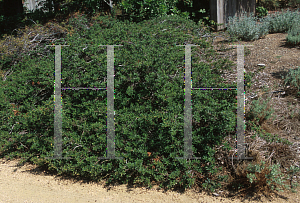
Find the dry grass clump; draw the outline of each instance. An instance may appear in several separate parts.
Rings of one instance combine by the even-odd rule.
[[[62,22],[61,25],[57,23],[51,21],[43,25],[37,24],[31,26],[27,26],[23,28],[14,29],[11,35],[4,34],[0,40],[0,76],[3,78],[8,75],[9,71],[6,70],[11,68],[14,63],[22,60],[21,54],[25,54],[44,44],[52,45],[53,43],[58,44],[63,44],[57,41],[60,39],[62,39],[69,33],[73,33],[74,29]],[[13,60],[10,59],[13,58]]]
[[[226,151],[220,148],[217,150],[216,157],[220,165],[224,166],[223,174],[227,174],[229,178],[227,182],[223,184],[223,188],[227,190],[226,196],[231,197],[229,196],[243,197],[247,196],[249,197],[258,198],[262,195],[270,198],[273,194],[277,194],[276,190],[279,191],[283,191],[287,189],[293,189],[295,185],[295,175],[299,170],[298,166],[299,160],[299,156],[297,150],[294,146],[278,142],[268,142],[257,135],[254,139],[248,138],[250,144],[247,149],[247,157],[253,157],[253,160],[246,160],[232,161],[227,158],[230,157],[236,152],[234,150]],[[230,141],[229,137],[226,138]]]
[[[68,33],[68,29],[60,25],[50,22],[44,25],[35,24],[37,25],[30,27],[26,27],[22,29],[17,29],[13,30],[17,33],[13,33],[10,37],[7,34],[3,35],[3,39],[0,40],[0,53],[6,53],[1,56],[2,61],[6,57],[10,57],[15,54],[26,53],[32,50],[41,43],[46,43],[50,44],[54,43],[58,39],[64,37],[65,34]]]

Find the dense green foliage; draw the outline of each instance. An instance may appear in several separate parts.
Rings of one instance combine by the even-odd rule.
[[[273,10],[279,7],[280,6],[279,1],[280,0],[260,0],[260,2],[259,6],[261,6],[269,10]]]
[[[144,1],[136,0],[123,0],[120,5],[121,9],[132,16],[135,18],[131,20],[136,21],[141,21],[145,19],[148,19],[162,15],[173,14],[179,14],[181,13],[179,9],[175,7],[177,2],[178,4],[178,0],[173,1],[155,0],[148,0]],[[192,5],[192,1],[189,0],[187,3],[188,5]],[[189,14],[186,11],[185,13],[183,13],[187,18]]]
[[[194,2],[190,0],[180,1],[182,0],[161,1],[163,0],[148,0],[144,1],[136,0],[117,0],[113,2],[113,9],[111,10],[111,14],[116,17],[118,9],[122,11],[122,15],[121,18],[129,20],[132,22],[138,22],[166,15],[178,15],[187,18],[192,19],[197,22],[208,14],[202,15],[200,10],[203,9],[209,10],[209,0],[203,0],[200,2]],[[92,14],[109,9],[109,6],[104,3],[104,8],[100,6],[101,4],[101,0],[70,0],[64,2],[60,8],[60,13],[69,13],[78,10],[83,11],[87,14]]]
[[[53,156],[54,118],[53,106],[54,56],[54,48],[45,47],[46,43],[28,54],[22,54],[23,60],[12,67],[2,66],[6,70],[13,68],[13,74],[7,77],[7,81],[1,81],[0,95],[5,100],[1,103],[0,136],[1,155],[20,156],[40,165],[44,165],[60,174],[78,175],[97,180],[108,176],[108,182],[115,181],[135,183],[140,182],[149,186],[152,180],[160,182],[163,187],[170,188],[178,186],[191,187],[197,178],[201,183],[201,177],[194,174],[204,174],[214,184],[212,176],[220,169],[216,167],[214,156],[214,146],[221,144],[224,137],[236,130],[236,91],[208,91],[194,90],[192,94],[193,110],[193,151],[195,157],[203,157],[199,160],[174,159],[183,156],[184,80],[184,47],[176,46],[188,43],[200,45],[200,47],[192,47],[193,87],[226,87],[219,75],[221,70],[231,67],[232,63],[223,59],[218,59],[209,42],[200,36],[205,35],[205,29],[191,21],[175,16],[167,16],[136,24],[115,21],[111,18],[103,16],[93,20],[93,26],[89,27],[84,17],[74,18],[69,23],[77,29],[75,33],[55,42],[55,44],[69,44],[69,47],[62,47],[62,87],[106,87],[106,47],[98,47],[98,45],[111,45],[122,44],[124,47],[115,47],[115,99],[114,103],[115,115],[115,137],[116,156],[125,158],[121,160],[98,160],[97,157],[106,157],[106,90],[68,90],[62,91],[63,133],[63,156],[71,157],[71,160],[48,160],[44,158]],[[9,102],[19,105],[19,115],[14,115]],[[160,157],[159,163],[151,161],[158,156]],[[27,130],[28,134],[19,134],[22,130]],[[151,152],[150,158],[146,152]],[[236,83],[229,86],[234,87]]]
[[[257,7],[256,9],[256,13],[259,18],[264,17],[268,15],[268,10],[266,8],[262,7]]]
[[[292,8],[298,7],[299,9],[300,4],[300,0],[260,0],[258,6],[261,6],[267,8],[269,10],[274,10],[280,8],[294,7]]]
[[[116,17],[120,20],[130,20],[130,22],[138,22],[166,15],[178,15],[188,19],[192,19],[197,24],[199,20],[203,20],[206,24],[210,25],[213,23],[209,18],[209,0],[204,0],[200,2],[184,1],[152,1],[154,0],[146,1],[133,0],[117,1],[113,1],[113,8],[111,11],[109,6],[102,0],[56,0],[59,6],[57,10],[53,10],[53,3],[47,0],[43,3],[41,8],[37,9],[31,13],[21,14],[18,16],[6,17],[0,14],[0,35],[7,33],[11,33],[16,27],[23,27],[26,25],[31,25],[34,23],[40,23],[42,24],[47,22],[51,19],[64,19],[68,18],[70,14],[78,11],[85,14],[90,17],[97,13],[110,14],[114,17]],[[0,13],[3,9],[3,2],[0,0]]]
[[[300,0],[286,0],[287,2],[287,6],[292,7],[298,7],[299,9],[300,5]]]

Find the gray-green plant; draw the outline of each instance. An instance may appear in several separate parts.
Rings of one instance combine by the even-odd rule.
[[[256,100],[252,101],[252,106],[251,104],[250,110],[248,114],[247,119],[252,121],[252,120],[257,124],[261,124],[266,120],[273,117],[274,110],[270,104],[269,105],[270,98],[266,99],[262,99],[261,97]]]
[[[294,18],[294,22],[291,28],[289,29],[288,34],[286,38],[288,44],[296,45],[300,44],[300,14],[298,17]]]
[[[280,137],[278,134],[274,134],[274,135],[270,133],[266,133],[265,130],[262,129],[261,126],[257,125],[255,121],[247,121],[246,124],[250,127],[251,131],[255,131],[257,133],[250,138],[255,139],[256,135],[257,136],[263,139],[269,143],[275,142],[276,143],[281,143],[289,145],[290,145],[294,144],[288,140],[288,139]]]
[[[280,164],[275,164],[268,166],[269,171],[266,175],[265,173],[266,183],[270,188],[272,190],[277,189],[275,190],[283,192],[282,188],[284,188],[288,189],[288,187],[285,183],[286,177],[285,179],[285,175],[280,171]],[[265,168],[266,166],[266,162],[262,160],[260,164],[249,164],[246,169],[248,173],[247,172],[247,177],[249,180],[249,181],[251,184],[261,180],[258,179],[259,176]]]
[[[239,39],[249,41],[255,40],[266,35],[270,33],[285,32],[290,31],[289,39],[293,42],[298,42],[299,37],[298,36],[299,28],[300,14],[299,10],[292,12],[288,10],[280,14],[277,11],[274,15],[269,15],[261,19],[258,24],[257,19],[251,12],[249,18],[244,11],[241,17],[233,16],[228,18],[227,30],[232,40]]]
[[[297,192],[293,189],[299,186],[298,182],[293,181],[294,175],[298,173],[300,170],[299,166],[291,165],[293,166],[289,166],[291,167],[287,169],[287,174],[291,175],[290,176],[290,188],[292,192]]]
[[[267,180],[267,183],[273,191],[275,189],[278,191],[284,191],[280,188],[285,187],[287,190],[288,188],[288,186],[284,184],[285,182],[285,176],[280,170],[280,164],[278,163],[279,164],[274,164],[268,167],[270,170],[270,172],[269,173],[265,175]],[[280,186],[282,187],[279,187]]]
[[[289,69],[289,70],[286,76],[285,77],[284,84],[285,86],[289,85],[295,87],[299,90],[300,90],[300,68],[298,65],[298,68],[294,69]],[[299,91],[298,94],[300,93]]]
[[[231,16],[228,18],[227,31],[229,34],[231,38],[237,38],[242,40],[251,41],[258,39],[268,34],[268,26],[265,24],[261,23],[257,23],[257,17],[255,17],[253,13],[250,13],[248,18],[246,11],[245,13],[244,11],[240,18],[236,16],[232,17]]]
[[[282,9],[282,12],[283,13],[276,12],[275,14],[269,15],[262,19],[261,22],[266,24],[267,28],[268,26],[269,33],[277,33],[286,32],[290,29],[291,29],[294,23],[299,20],[299,16],[300,14],[299,10],[297,10],[293,12],[288,9],[285,13]]]

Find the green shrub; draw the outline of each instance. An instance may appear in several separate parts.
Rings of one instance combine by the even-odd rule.
[[[207,178],[203,184],[202,183],[203,188],[210,191],[211,192],[213,192],[217,189],[221,187],[221,183],[219,182],[214,181],[208,178]]]
[[[267,185],[271,190],[283,191],[282,189],[284,186],[287,190],[287,185],[283,183],[285,183],[284,174],[283,175],[279,168],[280,164],[271,165],[267,167],[264,165],[267,164],[263,161],[262,160],[260,164],[249,164],[247,168],[248,173],[247,174],[247,179],[248,177],[250,183],[253,184]]]
[[[279,7],[280,3],[279,5],[279,0],[260,0],[260,2],[259,6],[263,7],[269,10],[273,10]]]
[[[294,19],[294,23],[292,27],[289,29],[288,34],[286,38],[288,44],[296,45],[300,44],[300,15],[298,18]]]
[[[300,0],[289,0],[288,2],[288,6],[291,7],[299,7],[300,5]]]
[[[259,125],[257,125],[255,121],[248,121],[247,123],[247,127],[249,126],[251,129],[251,131],[255,131],[257,133],[250,138],[255,139],[256,136],[258,136],[266,141],[266,142],[271,143],[273,142],[278,143],[282,143],[287,145],[291,145],[294,144],[287,139],[286,138],[282,138],[276,134],[274,135],[270,133],[266,133]]]
[[[181,12],[177,7],[177,6],[180,1],[180,0],[171,1],[157,0],[147,0],[143,1],[137,0],[125,0],[118,2],[118,4],[119,8],[123,10],[124,14],[129,18],[131,22],[139,22],[145,20],[147,20],[161,16],[168,15],[179,15],[185,18],[189,18],[189,13],[187,12]],[[191,6],[192,6],[192,1],[188,0],[190,1],[184,1],[184,5]]]
[[[67,14],[78,11],[83,12],[87,15],[92,15],[98,12],[104,11],[107,7],[105,2],[105,8],[101,7],[101,0],[56,0],[55,4],[56,3],[58,3],[59,10],[55,10],[56,14]],[[51,1],[47,1],[41,5],[43,6],[36,10],[37,11],[47,14],[49,10],[50,12],[48,13],[53,13],[54,9],[53,7],[53,3]],[[116,1],[112,2],[115,3],[115,2]]]
[[[252,79],[255,74],[256,73],[249,72],[245,73],[245,77],[244,75],[245,81],[245,91],[247,91],[247,89],[251,87],[252,83]]]
[[[174,159],[183,156],[184,148],[184,69],[185,49],[174,45],[196,44],[201,46],[192,49],[193,87],[232,87],[237,84],[224,84],[219,71],[232,67],[232,63],[223,59],[218,59],[210,43],[199,36],[204,34],[199,26],[193,22],[177,16],[166,16],[140,23],[118,22],[106,16],[94,18],[92,27],[86,26],[87,22],[84,16],[69,21],[77,31],[54,43],[59,44],[69,44],[69,47],[62,47],[62,87],[106,87],[107,65],[107,48],[97,46],[122,44],[123,47],[114,47],[115,61],[114,59],[115,75],[114,83],[115,91],[114,107],[115,111],[115,148],[116,157],[121,157],[125,159],[98,160],[98,157],[106,157],[106,91],[78,90],[62,90],[63,142],[63,157],[71,157],[71,160],[49,160],[44,157],[53,157],[54,116],[53,107],[54,49],[42,45],[29,53],[22,54],[23,60],[13,66],[13,74],[8,77],[6,81],[1,81],[0,95],[6,102],[1,102],[0,123],[0,153],[2,157],[23,157],[22,161],[28,160],[61,174],[85,177],[95,180],[106,179],[108,184],[117,181],[121,183],[140,183],[151,187],[151,181],[161,182],[160,186],[168,189],[180,186],[187,188],[193,186],[199,177],[191,174],[215,175],[217,170],[214,157],[214,146],[220,144],[226,134],[236,132],[236,91],[193,91],[193,146],[194,156],[203,158],[199,160]],[[19,115],[14,115],[8,103],[19,104]],[[200,48],[204,50],[201,56],[194,52]],[[26,129],[27,134],[18,134]]]
[[[299,186],[298,182],[294,181],[293,183],[293,179],[294,175],[300,171],[300,168],[297,166],[293,166],[295,165],[291,166],[290,167],[287,171],[287,172],[290,176],[290,187],[291,191],[295,193],[296,191],[295,192],[294,188]]]
[[[266,8],[262,7],[258,7],[257,9],[256,7],[256,11],[257,15],[259,18],[264,17],[268,15],[268,10]]]
[[[252,12],[249,17],[247,16],[245,12],[244,12],[240,18],[235,16],[233,17],[229,16],[228,21],[227,30],[231,38],[235,38],[248,41],[256,40],[257,39],[268,34],[268,30],[267,25],[263,24],[259,24],[257,23],[257,19]]]
[[[256,191],[262,191],[262,190],[266,191],[266,189],[273,190],[281,191],[281,192],[285,189],[290,190],[294,192],[294,188],[298,186],[298,184],[293,182],[293,176],[299,172],[299,168],[294,166],[290,166],[287,170],[287,175],[281,171],[280,166],[281,168],[281,163],[273,164],[272,165],[271,161],[264,161],[259,159],[252,163],[247,164],[244,162],[243,164],[239,164],[235,172],[235,179],[229,184],[238,190],[242,188],[247,191],[253,191],[253,189]],[[288,182],[290,182],[290,187],[288,186]]]
[[[11,33],[17,26],[22,24],[24,20],[23,21],[24,15],[22,14],[17,14],[19,15],[11,16],[7,17],[3,15],[0,15],[0,39],[4,33]]]
[[[293,25],[295,21],[295,20],[299,19],[299,14],[300,16],[299,10],[292,12],[288,10],[279,14],[277,11],[275,14],[266,16],[263,20],[262,18],[262,22],[267,24],[268,29],[270,33],[276,33],[287,32]]]
[[[264,121],[272,117],[272,115],[274,112],[273,108],[269,105],[270,98],[269,98],[265,100],[261,98],[260,98],[257,100],[252,101],[252,106],[251,104],[250,110],[247,117],[248,120],[253,121],[257,124],[261,125]],[[265,101],[262,101],[263,100]]]
[[[289,71],[286,76],[284,82],[285,87],[286,86],[289,85],[294,87],[298,89],[299,91],[300,89],[300,67],[299,67],[295,69],[289,69]],[[300,92],[297,93],[300,94]]]

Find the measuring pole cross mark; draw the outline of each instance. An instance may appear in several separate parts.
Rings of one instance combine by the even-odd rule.
[[[237,123],[236,146],[236,157],[229,157],[229,159],[238,159],[236,160],[245,159],[253,159],[253,157],[246,157],[245,154],[245,104],[244,81],[244,46],[254,46],[252,45],[229,45],[232,46],[237,46],[237,107]],[[207,90],[207,89],[211,90],[216,89],[232,89],[230,88],[192,88],[191,71],[191,46],[200,46],[198,45],[193,45],[189,44],[187,45],[176,45],[179,46],[185,46],[185,54],[186,58],[185,63],[185,97],[184,120],[184,157],[176,157],[176,159],[201,159],[201,157],[193,157],[192,152],[192,112],[191,93],[191,89]]]
[[[114,121],[114,46],[124,46],[122,45],[99,45],[102,46],[107,46],[107,88],[73,88],[71,90],[88,89],[96,90],[101,89],[107,89],[107,150],[107,157],[97,157],[100,159],[123,159],[123,157],[115,157],[115,149],[114,140],[115,136]],[[61,89],[70,90],[71,88],[61,88],[61,46],[70,46],[68,45],[46,45],[49,46],[55,46],[55,83],[54,90],[55,94],[54,101],[55,104],[54,109],[54,157],[46,157],[46,159],[73,159],[70,157],[62,157],[62,114],[61,93]]]

